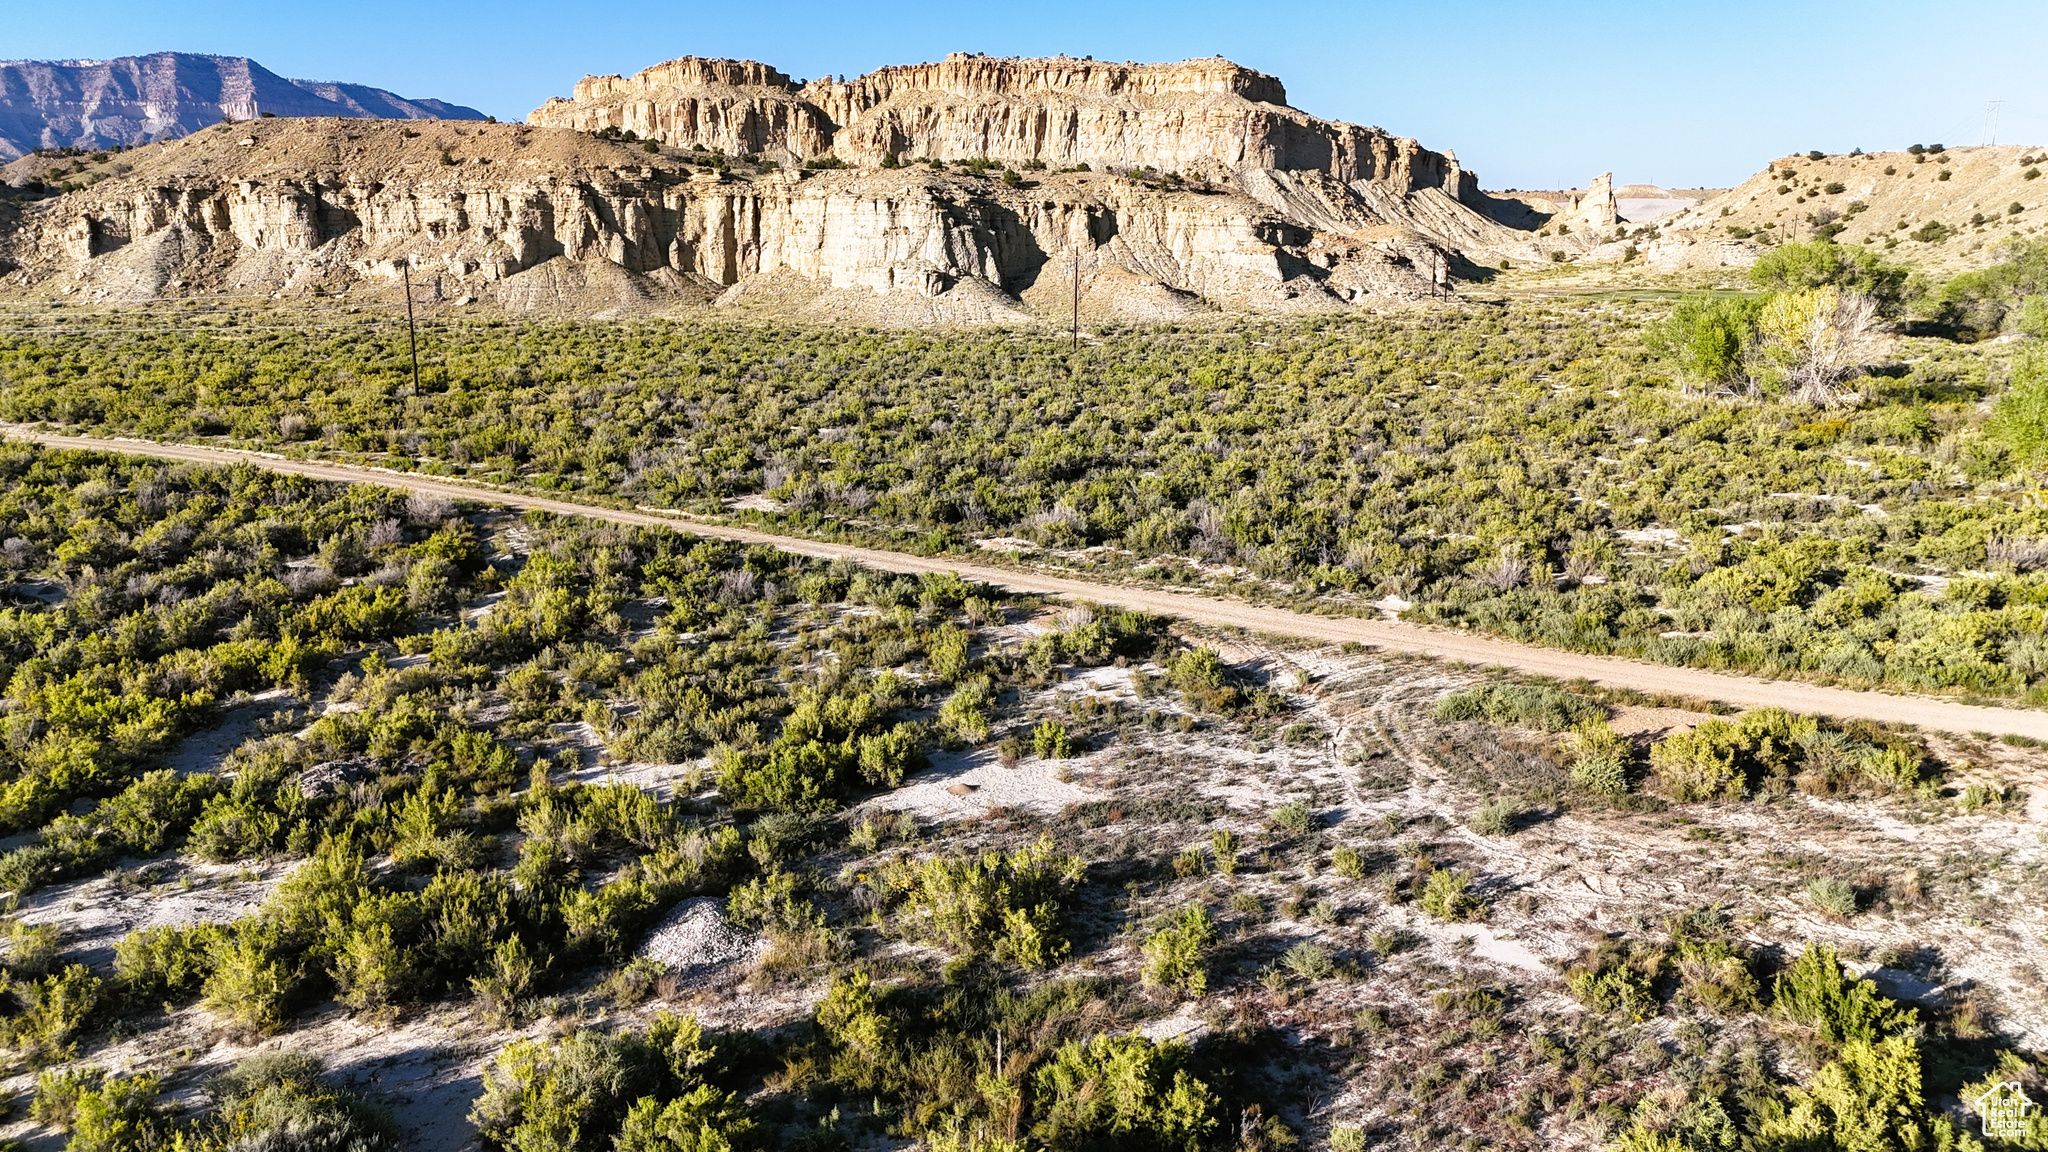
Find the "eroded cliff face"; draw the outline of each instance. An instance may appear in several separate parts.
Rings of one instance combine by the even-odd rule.
[[[1319,171],[1342,181],[1367,180],[1406,193],[1433,187],[1460,201],[1477,186],[1451,156],[1372,128],[1322,120],[1288,106],[1280,80],[1219,58],[1167,64],[1127,64],[1069,58],[1013,59],[955,54],[938,63],[888,67],[849,81],[825,79],[798,86],[776,70],[754,62],[686,58],[651,67],[633,76],[586,77],[570,100],[554,99],[531,114],[528,123],[596,131],[612,127],[676,146],[745,154],[772,153],[780,160],[803,162],[830,157],[862,167],[922,160],[986,160],[1013,165],[1168,171],[1219,180],[1244,169]]]
[[[1090,317],[1156,319],[1200,311],[1329,309],[1421,296],[1450,254],[1416,223],[1443,229],[1485,222],[1438,187],[1403,193],[1384,183],[1312,170],[1244,169],[1228,187],[1205,191],[1099,172],[1042,174],[1013,187],[994,177],[916,167],[731,175],[564,129],[442,124],[419,129],[359,121],[273,121],[229,126],[129,153],[133,171],[27,208],[0,242],[0,293],[124,303],[211,293],[393,296],[390,289],[408,269],[422,300],[589,313],[670,309],[701,302],[885,322],[1003,321],[1066,316],[1078,291]]]
[[[528,116],[529,124],[591,132],[616,129],[683,148],[696,148],[733,155],[772,153],[785,160],[818,158],[828,152],[834,125],[820,109],[801,100],[789,76],[757,62],[687,57],[652,66],[628,78],[614,75],[586,77],[576,85],[572,99],[554,98]]]

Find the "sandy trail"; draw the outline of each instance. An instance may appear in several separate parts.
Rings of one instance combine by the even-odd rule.
[[[1627,658],[1587,655],[1392,620],[1315,615],[1168,590],[1123,586],[772,534],[697,519],[682,513],[616,508],[503,490],[486,485],[384,469],[290,458],[268,453],[125,438],[107,439],[56,435],[25,427],[0,425],[8,435],[54,448],[103,451],[209,464],[245,464],[326,481],[374,484],[413,492],[632,525],[665,527],[827,559],[841,559],[884,571],[914,574],[946,572],[1014,591],[1068,597],[1185,619],[1197,623],[1328,642],[1355,642],[1386,650],[1660,693],[1714,700],[1738,707],[1774,706],[1801,713],[1902,723],[1944,732],[2010,734],[2048,741],[2048,712],[1974,705],[1904,694],[1846,689],[1661,665]]]

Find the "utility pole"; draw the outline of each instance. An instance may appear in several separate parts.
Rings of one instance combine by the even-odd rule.
[[[2005,100],[1987,100],[1987,115],[1984,142],[1987,146],[1995,146],[1999,110]]]
[[[414,389],[414,396],[418,396],[420,392],[420,381],[413,302],[410,284],[409,258],[402,266],[406,299],[408,323],[408,331]]]

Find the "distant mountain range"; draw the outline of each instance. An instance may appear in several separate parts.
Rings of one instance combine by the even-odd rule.
[[[354,117],[384,119],[485,119],[480,111],[434,99],[409,99],[381,89],[356,84],[288,79],[274,74],[248,58],[167,52],[106,60],[0,62],[0,160],[11,160],[39,148],[73,147],[95,149],[179,137],[224,120],[253,120],[267,114],[283,117]]]

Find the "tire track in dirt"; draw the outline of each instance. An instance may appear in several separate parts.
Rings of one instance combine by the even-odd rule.
[[[108,439],[58,435],[16,425],[0,425],[6,435],[52,448],[109,452],[212,465],[245,465],[331,482],[372,484],[418,493],[637,526],[655,526],[905,574],[948,573],[1014,591],[1080,599],[1222,627],[1329,642],[1352,642],[1386,650],[1677,696],[1708,699],[1740,707],[1781,707],[1797,713],[1901,723],[1944,732],[2010,734],[2048,741],[2048,712],[1982,705],[1888,692],[1854,690],[1655,664],[1630,658],[1588,655],[1394,620],[1317,615],[1180,592],[1102,583],[1054,575],[772,534],[666,511],[618,508],[504,490],[475,483],[378,468],[290,458],[269,453],[126,438]]]

